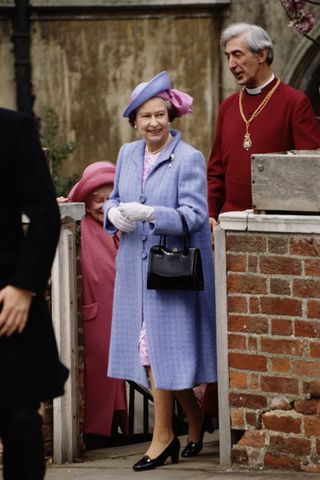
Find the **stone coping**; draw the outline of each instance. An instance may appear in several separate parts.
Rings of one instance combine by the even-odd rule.
[[[80,221],[84,217],[85,213],[85,204],[81,202],[67,202],[65,203],[59,203],[60,216],[62,223],[66,223],[69,221],[75,221],[73,222]],[[29,219],[24,213],[22,216],[22,222],[25,224],[29,224]]]
[[[239,212],[229,212],[220,214],[219,219],[220,227],[224,230],[246,231],[259,232],[294,233],[311,233],[320,234],[320,215],[274,214],[255,214],[251,209]]]
[[[61,203],[60,202],[59,207],[61,218],[62,221],[66,219],[69,219],[74,221],[78,221],[82,219],[84,217],[85,213],[85,204],[82,202],[67,202],[65,203]]]
[[[227,5],[231,4],[231,0],[153,0],[31,0],[30,4],[34,7],[90,7],[107,7],[111,8],[128,7],[184,7],[188,6],[193,7],[206,6]],[[15,3],[14,0],[0,0],[0,7],[14,7]]]

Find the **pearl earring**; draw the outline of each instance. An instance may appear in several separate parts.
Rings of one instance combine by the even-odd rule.
[[[137,126],[138,125],[134,124],[134,128],[137,128]]]

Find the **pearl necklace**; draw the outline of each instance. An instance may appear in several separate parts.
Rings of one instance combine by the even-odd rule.
[[[159,153],[171,142],[172,138],[172,136],[170,132],[169,132],[168,136],[166,140],[162,146],[158,149],[156,151],[150,152],[148,147],[146,144],[146,151],[148,155],[155,155]]]
[[[252,147],[252,142],[249,131],[249,126],[253,119],[257,117],[262,111],[269,101],[271,97],[278,87],[280,83],[280,79],[279,78],[274,86],[262,101],[257,108],[253,113],[249,119],[246,118],[243,111],[242,101],[244,88],[239,92],[239,108],[241,116],[245,123],[246,127],[246,131],[244,136],[243,147],[244,149],[248,150]]]

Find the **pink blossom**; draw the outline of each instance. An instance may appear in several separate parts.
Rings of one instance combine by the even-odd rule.
[[[315,20],[311,13],[305,11],[303,8],[306,4],[308,0],[281,0],[282,5],[291,21],[290,20],[289,26],[297,32],[302,35],[309,33],[312,29],[315,23]]]
[[[293,28],[295,31],[302,35],[309,33],[312,29],[315,23],[315,20],[313,16],[309,13],[307,13],[302,10],[300,10],[298,14],[293,18],[291,20],[289,24],[289,27]]]
[[[306,0],[281,0],[282,4],[284,7],[288,12],[289,13],[296,12],[298,8],[299,9],[302,9],[304,6],[306,2]]]

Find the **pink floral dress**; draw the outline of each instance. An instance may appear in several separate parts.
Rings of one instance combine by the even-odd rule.
[[[143,320],[140,333],[139,342],[139,352],[141,364],[144,366],[150,366],[150,362],[148,344],[144,320]],[[142,187],[144,187],[145,180],[156,163],[159,157],[161,152],[155,153],[157,154],[152,154],[148,152],[146,147],[144,157],[144,169],[143,174]]]

